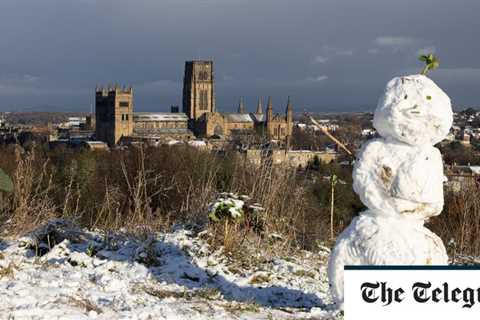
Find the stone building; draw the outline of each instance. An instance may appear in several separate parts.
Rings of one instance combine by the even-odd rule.
[[[236,113],[224,113],[216,111],[215,87],[213,61],[187,61],[185,65],[183,95],[183,113],[178,112],[178,107],[173,108],[171,113],[133,113],[133,89],[109,88],[101,88],[96,90],[96,127],[97,139],[106,142],[111,146],[118,144],[121,140],[129,142],[146,140],[157,142],[174,139],[187,140],[194,137],[207,138],[215,137],[228,139],[237,134],[259,134],[271,140],[279,140],[287,143],[292,133],[293,123],[293,109],[289,98],[285,114],[274,114],[272,101],[269,97],[265,113],[260,99],[255,112],[248,113],[242,99],[241,99]]]
[[[156,143],[174,140],[189,140],[194,138],[193,132],[188,129],[188,122],[189,120],[185,113],[171,112],[172,113],[160,112],[154,113],[138,112],[134,112],[134,132],[132,136],[132,140],[148,140],[151,142]]]
[[[215,87],[213,67],[213,61],[187,61],[185,64],[183,92],[183,111],[191,121],[197,121],[204,113],[211,113],[216,111],[215,104]]]
[[[254,113],[246,113],[243,104],[238,113],[221,113],[219,112],[205,113],[194,123],[197,136],[206,137],[218,136],[227,138],[235,134],[239,134],[243,131],[249,131],[262,135],[271,140],[275,140],[286,141],[291,136],[293,127],[293,110],[290,100],[287,105],[287,109],[285,114],[274,114],[272,102],[271,98],[269,98],[267,110],[265,114],[259,107]],[[259,104],[261,109],[261,102]]]
[[[117,144],[123,136],[132,136],[134,127],[133,120],[133,88],[121,88],[116,86],[113,88],[96,88],[96,108],[95,112],[96,118],[95,122],[96,130],[96,139],[100,141],[106,142],[109,146],[113,146]]]
[[[133,90],[117,87],[112,88],[97,88],[96,93],[96,98],[95,125],[96,139],[105,142],[111,147],[121,143],[128,143],[141,141],[155,143],[176,139],[183,140],[188,140],[194,137],[193,133],[188,129],[188,117],[183,113],[146,113],[133,111]]]
[[[140,112],[135,112],[133,118],[134,116],[134,131],[143,130],[171,129],[188,129],[188,117],[183,113],[174,113],[158,112],[154,113]]]
[[[286,165],[297,168],[299,167],[306,168],[316,158],[324,163],[330,163],[337,160],[338,156],[338,153],[331,151],[322,151],[300,150],[267,150],[251,149],[244,152],[245,159],[256,165],[260,165],[265,162],[269,162],[275,165]]]
[[[259,102],[255,113],[247,113],[243,100],[241,99],[236,113],[225,113],[216,111],[215,87],[213,61],[188,61],[185,65],[183,96],[183,111],[189,118],[189,126],[196,136],[207,138],[215,136],[229,138],[233,133],[244,131],[250,131],[265,134],[270,140],[286,140],[291,136],[293,125],[293,109],[289,98],[285,115],[274,114],[272,101],[269,97],[266,114],[263,113],[261,99]]]
[[[285,140],[291,137],[293,128],[293,108],[289,97],[288,101],[285,116],[278,114],[274,114],[271,99],[270,97],[267,108],[267,113],[265,121],[266,133],[270,140]]]

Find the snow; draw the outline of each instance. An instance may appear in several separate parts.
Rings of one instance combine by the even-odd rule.
[[[191,140],[193,141],[188,141],[188,145],[196,148],[206,148],[207,146],[206,142],[201,140]]]
[[[249,196],[223,192],[223,193],[218,194],[217,198],[211,203],[209,204],[208,209],[209,214],[208,215],[210,221],[216,223],[225,218],[232,219],[236,219],[241,218],[244,214],[251,215],[257,215],[265,210],[260,204],[253,202]]]
[[[441,239],[422,225],[424,221],[411,219],[400,215],[390,217],[379,215],[376,211],[368,210],[359,215],[337,239],[336,244],[329,263],[329,278],[334,279],[343,279],[343,265],[443,265],[448,261],[446,250]],[[332,281],[332,293],[340,308],[343,308],[343,282]]]
[[[355,162],[353,174],[353,188],[363,202],[369,209],[377,210],[379,214],[393,216],[400,214],[422,219],[440,214],[443,207],[443,183],[446,179],[443,173],[442,159],[439,150],[431,146],[420,147],[416,146],[410,146],[404,143],[393,141],[386,143],[384,138],[372,140],[366,143],[358,155],[359,161]]]
[[[48,226],[40,228],[26,237],[3,239],[0,243],[0,314],[8,318],[23,319],[265,319],[293,319],[297,318],[330,319],[341,317],[332,307],[326,274],[326,262],[329,253],[326,248],[317,253],[302,251],[292,256],[267,259],[260,254],[248,258],[257,262],[248,267],[236,264],[235,260],[224,254],[221,249],[213,250],[205,240],[206,231],[197,234],[180,227],[166,233],[159,233],[142,241],[135,237],[120,233],[107,235],[97,232],[79,229],[62,221],[55,221]],[[40,252],[38,247],[49,241],[45,252]],[[45,254],[36,257],[35,252]]]
[[[183,144],[183,142],[178,140],[169,140],[167,143],[167,145],[171,146],[176,145]]]
[[[480,175],[480,166],[470,166],[471,171],[476,175]]]
[[[339,310],[344,308],[343,291],[343,270],[345,265],[401,265],[448,264],[448,259],[445,247],[440,238],[423,226],[427,218],[441,214],[444,205],[443,186],[445,179],[441,154],[433,145],[443,140],[449,133],[453,119],[450,99],[433,81],[421,74],[395,78],[388,83],[384,94],[380,100],[374,115],[374,127],[382,137],[367,142],[357,156],[353,172],[353,188],[368,209],[360,214],[339,236],[329,260],[328,273],[333,298]]]
[[[441,89],[430,79],[423,75],[411,75],[409,76],[397,77],[393,79],[388,83],[384,94],[381,98],[375,112],[373,125],[382,137],[387,137],[413,145],[433,145],[443,140],[448,134],[453,122],[453,115],[450,99],[446,93]]]

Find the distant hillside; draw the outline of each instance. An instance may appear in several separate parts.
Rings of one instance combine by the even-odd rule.
[[[66,121],[70,117],[81,116],[85,116],[89,113],[83,112],[16,112],[14,113],[6,113],[6,118],[9,123],[15,124],[28,125],[43,126],[48,124],[49,122],[54,123],[58,123]]]

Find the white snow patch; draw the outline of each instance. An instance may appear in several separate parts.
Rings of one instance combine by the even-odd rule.
[[[317,254],[303,252],[291,257],[280,257],[261,263],[249,269],[240,267],[232,268],[232,262],[219,251],[213,251],[207,243],[189,231],[179,228],[169,233],[160,233],[144,241],[124,235],[111,235],[107,238],[102,234],[60,225],[60,232],[64,236],[59,243],[52,243],[53,248],[40,257],[35,256],[35,246],[31,246],[36,235],[45,235],[45,230],[32,234],[25,238],[0,241],[0,268],[12,268],[13,275],[0,277],[0,314],[18,319],[182,319],[289,319],[301,318],[331,319],[337,316],[337,312],[332,310],[326,275],[327,250]],[[260,274],[269,281],[253,284],[251,280]]]
[[[453,122],[453,115],[450,99],[446,93],[441,89],[430,79],[423,75],[413,75],[409,76],[397,77],[388,82],[384,95],[380,99],[374,115],[373,125],[382,137],[401,141],[411,145],[434,145],[444,139],[448,134]]]

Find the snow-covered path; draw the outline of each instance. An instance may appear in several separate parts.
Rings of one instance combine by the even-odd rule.
[[[219,319],[335,319],[335,313],[332,309],[326,276],[326,260],[329,252],[316,253],[300,252],[294,257],[280,257],[257,263],[251,267],[238,266],[219,252],[212,252],[206,242],[183,229],[179,228],[171,233],[157,234],[155,239],[145,242],[123,236],[115,236],[107,241],[98,233],[75,229],[64,232],[65,237],[42,257],[35,257],[35,250],[41,250],[41,245],[28,249],[31,238],[4,240],[0,242],[0,319]]]

